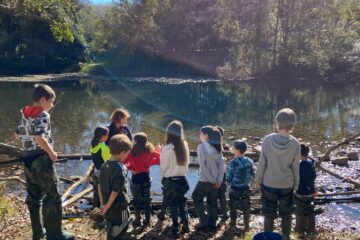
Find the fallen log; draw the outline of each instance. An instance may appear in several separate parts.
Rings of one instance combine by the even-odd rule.
[[[350,191],[346,192],[334,193],[322,194],[318,194],[317,197],[323,197],[336,196],[349,195],[360,194],[360,191]]]
[[[92,163],[91,163],[86,173],[83,178],[76,182],[68,188],[65,192],[62,197],[62,201],[63,203],[72,192],[75,188],[79,186],[79,185],[84,183],[89,179],[90,175],[94,168],[94,164]]]
[[[26,181],[17,176],[13,176],[11,177],[2,178],[1,176],[0,181],[8,181],[13,180],[18,181],[24,184],[25,186],[26,182]]]
[[[357,188],[360,188],[360,182],[344,177],[327,169],[322,166],[317,164],[317,168],[322,171],[341,180],[347,182],[348,182],[352,184]]]
[[[341,146],[348,144],[349,144],[349,142],[354,140],[358,137],[360,136],[360,132],[357,133],[347,138],[341,142],[329,148],[325,154],[319,159],[318,164],[319,165],[328,158],[331,152],[335,150]]]
[[[62,205],[63,208],[73,203],[74,203],[81,198],[87,194],[91,192],[92,192],[93,188],[92,187],[88,187],[88,188],[75,195],[66,201],[63,202]]]

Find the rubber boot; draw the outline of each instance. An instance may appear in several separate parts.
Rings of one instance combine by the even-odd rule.
[[[197,214],[199,218],[199,224],[198,224],[195,226],[196,230],[200,230],[204,229],[208,227],[207,216],[205,213],[205,209],[204,204],[202,199],[200,200],[194,200],[195,209]]]
[[[310,234],[314,233],[315,231],[315,214],[311,213],[313,214],[309,214],[307,217],[307,224],[306,231]]]
[[[143,221],[143,225],[147,226],[148,224],[149,226],[151,214],[151,202],[149,202],[145,201],[144,204],[145,216],[145,220]]]
[[[296,220],[295,231],[299,233],[299,234],[303,234],[305,231],[305,226],[307,221],[307,217],[302,215],[296,215]]]
[[[182,233],[188,233],[190,231],[189,226],[188,215],[186,211],[186,198],[183,198],[183,199],[179,201],[179,214],[181,219],[182,227]]]
[[[244,220],[244,231],[248,231],[250,228],[249,224],[250,220],[250,212],[251,211],[247,210],[243,212],[244,216],[243,214]]]
[[[47,234],[46,232],[47,238],[49,240],[71,240],[75,239],[75,235],[69,232],[63,231],[61,230],[62,218],[62,211],[61,200],[60,195],[57,199],[47,196],[43,199],[43,209],[42,207],[43,214],[44,224]]]
[[[141,226],[141,216],[140,211],[141,210],[137,209],[135,211],[135,219],[133,223],[134,228],[135,227],[137,227]]]
[[[176,235],[178,232],[179,225],[178,222],[178,207],[176,202],[171,202],[170,210],[171,210],[172,227],[172,231],[173,235]]]
[[[290,236],[291,228],[292,219],[290,215],[289,217],[283,218],[282,217],[281,225],[282,231],[282,235],[284,240],[290,240]]]
[[[264,219],[264,232],[273,232],[274,220],[274,218],[268,217],[265,216]]]
[[[30,216],[32,229],[33,235],[32,239],[34,240],[38,240],[45,236],[45,230],[42,226],[40,218],[40,206],[39,206],[28,204],[28,208]]]

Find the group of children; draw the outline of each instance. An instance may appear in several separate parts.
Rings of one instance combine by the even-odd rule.
[[[261,190],[262,212],[264,216],[264,231],[273,231],[274,221],[278,216],[282,219],[281,226],[283,239],[290,239],[291,224],[292,220],[291,215],[294,210],[294,200],[296,204],[296,230],[301,234],[315,232],[315,222],[313,202],[315,194],[314,182],[316,177],[314,161],[308,157],[309,147],[299,143],[297,139],[290,134],[295,124],[296,116],[293,110],[286,108],[279,111],[275,118],[277,133],[269,134],[264,138],[258,166],[255,174],[252,160],[245,156],[247,145],[243,140],[233,141],[232,148],[234,157],[226,167],[224,159],[222,137],[225,131],[221,127],[205,126],[200,129],[200,143],[197,149],[197,156],[199,164],[199,179],[191,196],[200,222],[195,226],[196,230],[216,229],[218,217],[218,198],[220,203],[223,221],[228,219],[226,193],[229,188],[230,227],[237,227],[237,210],[243,211],[244,231],[250,229],[250,213],[251,179],[255,179]],[[190,232],[186,196],[189,186],[186,175],[190,161],[189,147],[185,140],[183,126],[180,121],[174,120],[166,127],[166,144],[155,147],[149,142],[146,134],[141,132],[133,136],[127,125],[128,112],[123,109],[116,109],[111,115],[111,124],[107,127],[96,127],[90,149],[94,166],[92,181],[94,188],[93,204],[105,216],[108,228],[108,239],[121,239],[127,234],[131,220],[129,208],[130,201],[127,191],[127,174],[131,172],[130,188],[133,198],[135,218],[131,225],[135,227],[149,225],[151,213],[151,179],[149,175],[151,165],[159,165],[162,178],[163,201],[162,210],[157,217],[162,221],[169,207],[172,221],[172,231],[174,235],[178,234],[180,223],[182,233]],[[75,235],[61,230],[61,199],[57,189],[57,178],[55,169],[52,163],[56,160],[57,156],[53,149],[50,134],[50,112],[56,93],[47,85],[38,85],[34,91],[35,106],[23,108],[22,121],[16,132],[15,136],[21,140],[27,153],[24,157],[26,182],[28,194],[26,201],[30,214],[34,239],[40,239],[46,234],[48,239],[73,239]],[[42,227],[39,211],[41,198],[43,201],[44,230]],[[141,222],[141,210],[143,206],[145,217]],[[206,198],[206,209],[204,202]]]

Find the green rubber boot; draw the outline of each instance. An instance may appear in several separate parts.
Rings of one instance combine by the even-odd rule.
[[[42,226],[40,219],[40,208],[39,206],[31,205],[29,203],[28,207],[31,223],[33,235],[32,239],[35,240],[39,240],[44,237],[46,232],[44,228]]]

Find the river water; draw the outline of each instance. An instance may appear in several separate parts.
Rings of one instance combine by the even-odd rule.
[[[127,123],[134,133],[140,131],[147,133],[151,141],[155,144],[164,142],[166,125],[173,119],[180,119],[184,125],[186,138],[194,150],[199,142],[198,137],[199,128],[205,124],[219,125],[226,129],[224,141],[230,144],[232,138],[247,138],[249,143],[256,143],[258,139],[273,131],[273,120],[279,108],[288,107],[294,109],[298,117],[298,122],[293,135],[310,144],[318,150],[359,130],[360,126],[360,86],[352,85],[339,85],[324,86],[300,82],[292,83],[254,84],[246,83],[226,83],[211,79],[136,78],[115,80],[84,80],[50,84],[56,91],[58,97],[56,105],[51,115],[53,136],[56,151],[67,153],[88,153],[89,146],[93,130],[96,126],[108,124],[110,112],[119,106],[129,110],[131,116]],[[20,118],[20,109],[31,102],[32,83],[0,83],[0,142],[10,143],[12,134]],[[342,204],[327,208],[330,217],[339,212],[349,218],[353,228],[360,225],[360,204]],[[91,161],[69,161],[66,163],[56,165],[60,176],[83,175]],[[158,166],[153,166],[151,173],[153,180],[152,189],[154,193],[162,193]],[[191,186],[190,195],[197,181],[197,169],[192,168],[187,175]],[[353,162],[347,167],[353,176],[359,178],[360,162]],[[317,183],[324,186],[324,181],[336,183],[332,178],[321,178]],[[155,194],[155,199],[160,197]]]

